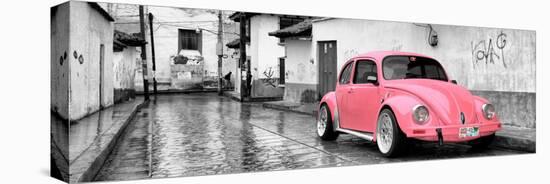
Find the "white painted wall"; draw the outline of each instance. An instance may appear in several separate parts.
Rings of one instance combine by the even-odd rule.
[[[157,68],[157,76],[160,78],[170,78],[170,64],[172,63],[171,56],[176,56],[178,52],[178,29],[189,29],[194,30],[200,28],[217,31],[217,14],[208,13],[204,10],[194,9],[186,9],[186,10],[168,7],[147,6],[147,10],[153,14],[155,18],[153,29],[154,27],[155,45],[155,53]],[[214,34],[206,31],[202,31],[202,54],[204,58],[204,69],[206,72],[207,76],[217,76],[217,56],[215,51],[217,40],[217,36]],[[147,47],[148,66],[151,70],[152,63],[151,62],[151,49],[149,43]],[[150,34],[147,32],[146,40],[150,43]],[[165,22],[158,24],[156,21]],[[178,23],[166,23],[168,22],[180,22]]]
[[[70,37],[70,49],[68,52],[70,76],[69,105],[70,120],[73,120],[81,118],[98,110],[100,106],[100,100],[102,106],[106,107],[113,104],[113,32],[114,30],[112,22],[110,22],[96,10],[91,8],[87,2],[74,1],[70,1],[70,31],[68,36]],[[104,44],[104,63],[103,68],[100,68],[100,45]],[[100,90],[100,69],[104,72],[103,84],[103,88]],[[83,62],[82,65],[78,59],[82,54]],[[102,99],[99,99],[100,93],[102,89]],[[76,52],[77,57],[72,56]]]
[[[55,12],[52,12],[51,23],[51,31],[50,35],[51,41],[51,66],[50,64],[51,77],[50,81],[51,89],[50,98],[51,96],[51,110],[55,112],[65,119],[69,119],[69,94],[68,96],[69,88],[69,63],[71,55],[69,48],[69,24],[70,26],[69,17],[69,2],[58,5],[55,9]]]
[[[507,29],[441,25],[432,25],[439,37],[439,44],[435,47],[429,46],[427,42],[428,29],[411,23],[349,19],[330,19],[328,20],[314,22],[312,31],[313,39],[311,51],[313,57],[317,62],[316,47],[317,41],[330,40],[337,40],[338,72],[347,59],[357,54],[377,50],[396,50],[421,53],[435,58],[440,61],[447,71],[452,79],[456,79],[461,84],[472,90],[527,92],[535,92],[535,32],[531,31]],[[475,46],[484,40],[487,46],[491,38],[494,51],[500,57],[493,56],[494,63],[485,64],[485,61],[475,61]],[[505,38],[506,44],[501,51],[495,43],[502,32],[505,36],[501,36],[500,41]],[[505,68],[502,60],[503,56],[507,66]],[[500,46],[504,45],[500,42]]]
[[[312,43],[311,40],[304,40],[287,39],[285,42],[286,50],[285,69],[285,73],[287,77],[285,81],[287,83],[315,84],[317,83],[317,66],[315,62],[311,62],[312,59],[311,54],[311,47]]]
[[[113,53],[113,81],[114,81],[113,85],[114,89],[134,89],[135,77],[136,70],[138,66],[140,67],[139,63],[141,62],[140,54],[136,47],[125,47],[122,51]]]
[[[264,71],[268,71],[270,67],[274,74],[272,77],[277,79],[279,76],[279,66],[278,68],[279,57],[283,57],[285,55],[283,46],[279,45],[279,39],[275,37],[267,35],[268,33],[274,31],[279,30],[279,17],[274,15],[263,15],[257,15],[250,18],[251,34],[250,48],[251,64],[253,79],[254,80],[267,77],[263,73]]]

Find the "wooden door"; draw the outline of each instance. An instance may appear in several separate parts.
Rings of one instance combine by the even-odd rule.
[[[319,81],[319,89],[318,87],[319,99],[320,99],[327,93],[335,90],[337,75],[337,45],[336,41],[318,41],[317,43],[319,63],[318,77]]]
[[[100,44],[100,48],[99,63],[99,102],[99,107],[101,110],[104,106],[103,107],[104,86],[103,81],[104,83],[104,61],[105,49],[104,44]]]

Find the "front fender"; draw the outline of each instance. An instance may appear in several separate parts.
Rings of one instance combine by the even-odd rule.
[[[394,93],[385,99],[380,110],[379,110],[378,114],[385,108],[390,108],[394,114],[400,128],[407,136],[412,135],[412,129],[418,125],[413,122],[412,115],[412,110],[415,106],[419,104],[423,104],[420,99],[416,98],[415,96],[403,93]],[[428,123],[434,124],[437,122],[437,118],[430,114],[432,116]]]
[[[338,110],[337,107],[337,102],[335,92],[327,92],[322,98],[319,104],[318,110],[319,108],[320,110],[321,105],[326,104],[328,107],[331,114],[332,120],[332,122],[335,122],[336,112]]]

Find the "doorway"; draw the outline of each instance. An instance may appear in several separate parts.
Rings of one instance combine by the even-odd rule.
[[[104,89],[103,85],[104,77],[104,59],[105,49],[104,44],[100,44],[100,48],[99,63],[99,108],[102,109],[103,107],[103,98],[104,94],[103,93]]]
[[[318,74],[319,87],[318,90],[319,100],[327,93],[335,90],[337,75],[337,41],[318,41],[317,43],[319,63]]]

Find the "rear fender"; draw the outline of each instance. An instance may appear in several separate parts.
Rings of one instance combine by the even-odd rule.
[[[328,92],[328,93],[324,95],[319,104],[319,108],[317,109],[320,109],[321,105],[326,104],[328,107],[331,114],[333,124],[335,121],[336,123],[336,117],[338,109],[337,108],[337,104],[335,92]]]

